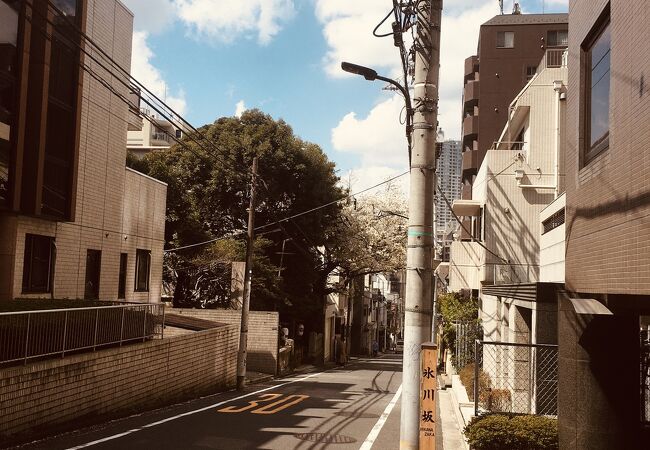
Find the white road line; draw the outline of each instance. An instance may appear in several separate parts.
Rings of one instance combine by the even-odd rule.
[[[386,407],[384,411],[370,432],[366,439],[362,445],[359,450],[370,450],[378,436],[386,421],[398,400],[401,394],[402,389],[402,385],[400,385],[397,391],[392,399]]]
[[[105,442],[120,438],[136,432],[184,417],[212,409],[223,405],[232,402],[261,393],[288,385],[294,383],[306,380],[307,379],[321,374],[325,372],[319,372],[313,374],[256,391],[245,394],[238,397],[226,400],[198,409],[190,411],[170,417],[136,428],[128,430],[124,432],[110,436],[70,448],[67,450],[75,450],[90,447]]]

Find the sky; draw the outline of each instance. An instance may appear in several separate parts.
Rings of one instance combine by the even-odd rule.
[[[352,181],[353,190],[361,190],[407,170],[408,159],[403,125],[399,124],[404,99],[379,81],[372,82],[341,72],[340,61],[348,61],[374,68],[382,75],[398,78],[401,72],[398,51],[390,38],[374,38],[371,32],[392,7],[391,0],[122,0],[135,15],[133,43],[132,75],[160,96],[194,125],[198,127],[224,116],[234,116],[249,108],[257,108],[288,123],[299,137],[319,145],[336,164],[340,178]],[[460,139],[464,58],[476,53],[479,25],[500,12],[497,0],[444,0],[441,40],[439,122],[447,139]],[[522,0],[523,13],[567,12],[569,0]],[[512,11],[512,0],[504,0],[505,13]]]

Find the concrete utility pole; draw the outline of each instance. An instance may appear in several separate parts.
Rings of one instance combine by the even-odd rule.
[[[420,360],[421,344],[431,338],[434,223],[434,200],[436,152],[438,85],[440,50],[440,31],[442,0],[420,0],[416,2],[417,18],[417,31],[415,47],[413,146],[410,175],[409,220],[408,237],[403,376],[400,441],[400,449],[419,449],[420,410]]]
[[[245,386],[247,352],[248,320],[250,304],[251,282],[252,262],[254,238],[254,227],[256,200],[256,190],[258,161],[258,157],[253,158],[251,181],[251,185],[248,226],[245,268],[243,301],[241,313],[241,317],[240,336],[237,363],[237,390],[242,391]]]

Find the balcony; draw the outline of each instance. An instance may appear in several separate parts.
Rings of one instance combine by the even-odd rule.
[[[470,137],[474,137],[478,135],[479,118],[476,114],[471,116],[467,116],[463,121],[463,138]]]
[[[470,81],[465,84],[464,89],[464,108],[472,107],[478,105],[479,101],[479,93],[480,81]]]
[[[474,74],[479,71],[479,57],[475,55],[465,59],[464,68],[464,74],[465,80],[474,79]]]
[[[153,144],[155,140],[159,144],[165,145],[169,145],[170,143],[170,139],[169,134],[162,132],[153,132],[151,135],[151,140]]]
[[[466,151],[461,154],[463,155],[462,168],[463,172],[471,170],[475,173],[477,172],[480,166],[479,153],[477,150],[473,150],[469,151]]]
[[[542,61],[541,66],[547,68],[554,68],[567,67],[568,50],[565,48],[552,48],[546,50],[544,57]]]

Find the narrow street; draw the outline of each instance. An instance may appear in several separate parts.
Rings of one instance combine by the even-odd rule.
[[[343,449],[394,449],[399,448],[400,397],[396,394],[401,387],[401,355],[385,355],[377,359],[354,359],[345,367],[293,376],[250,386],[245,393],[231,391],[70,433],[21,447],[25,449],[57,449],[80,448],[109,449],[142,449],[146,448],[169,449],[317,449],[333,447]]]

